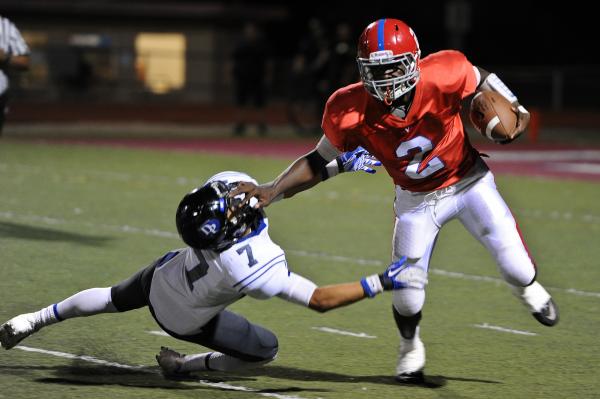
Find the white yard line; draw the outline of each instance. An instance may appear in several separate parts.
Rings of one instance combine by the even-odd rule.
[[[357,333],[326,327],[312,327],[312,329],[324,332],[342,335],[355,337],[362,338],[366,338],[373,339],[378,337],[370,335],[369,335],[365,333]]]
[[[574,161],[579,162],[583,161],[600,162],[600,150],[541,150],[495,151],[493,150],[484,152],[490,156],[490,162],[563,162]],[[78,169],[77,174],[86,174],[119,181],[148,180],[166,182],[171,182],[175,181],[177,185],[185,185],[191,182],[199,182],[198,178],[181,177],[175,178],[169,176],[115,171],[105,171],[93,169]],[[34,166],[17,162],[13,163],[0,162],[0,170],[5,171],[12,168],[36,174],[47,173],[47,169],[39,166]]]
[[[473,275],[460,272],[445,271],[441,269],[435,268],[430,268],[429,273],[447,277],[480,282],[481,281],[494,283],[497,285],[501,285],[505,282],[502,279],[493,277],[485,276]]]
[[[498,326],[490,325],[488,323],[484,323],[482,324],[477,324],[473,325],[473,326],[478,328],[487,329],[504,332],[520,335],[532,336],[536,336],[539,334],[533,332],[511,329]]]
[[[577,161],[600,161],[600,151],[596,150],[525,150],[521,151],[486,151],[484,152],[490,156],[490,162],[501,161],[505,162],[509,161],[518,162],[536,162]]]
[[[126,233],[135,234],[140,234],[149,236],[166,238],[179,240],[179,235],[173,232],[154,229],[139,228],[134,226],[124,225],[97,224],[89,222],[72,221],[44,216],[30,215],[22,215],[9,211],[0,211],[0,218],[15,220],[20,220],[37,222],[51,225],[64,224],[84,226],[89,227],[96,231],[100,228]],[[299,256],[317,258],[331,261],[361,265],[374,266],[378,266],[382,267],[386,264],[380,260],[349,257],[325,253],[300,250],[289,249],[285,252]],[[502,286],[503,280],[499,278],[485,276],[473,275],[460,272],[447,271],[439,268],[431,267],[430,273],[452,278],[456,278],[465,280],[490,282]],[[579,296],[600,298],[600,292],[584,291],[572,288],[545,287],[554,291],[558,291]],[[592,215],[585,215],[589,218],[585,219],[588,223],[600,223],[600,217]],[[557,218],[566,216],[558,214]]]
[[[124,369],[132,369],[136,370],[145,369],[150,373],[159,373],[158,370],[153,369],[146,366],[134,366],[105,360],[91,356],[83,355],[77,355],[69,353],[48,350],[24,346],[16,346],[15,349],[19,349],[24,351],[38,353],[63,358],[81,360],[86,362]],[[205,380],[196,380],[196,382],[202,385],[225,390],[250,392],[254,392],[261,396],[282,399],[305,399],[298,396],[285,395],[274,393],[261,392],[257,389],[242,386],[238,386],[224,383],[217,383]]]
[[[137,370],[147,368],[144,366],[135,366],[122,364],[101,359],[91,356],[82,355],[78,355],[62,352],[30,347],[24,346],[17,346],[14,348],[29,352],[39,353],[63,358],[72,359],[82,360],[91,363],[120,368],[127,369],[135,369]]]
[[[147,331],[147,333],[152,335],[163,336],[170,337],[170,335],[164,331],[160,330],[150,330],[152,331]]]
[[[546,167],[551,170],[562,172],[567,172],[589,174],[600,174],[600,164],[594,163],[578,163],[560,162],[558,163],[548,163]]]
[[[372,336],[365,333],[356,333],[340,330],[335,329],[327,327],[312,327],[312,329],[321,331],[331,333],[350,336],[362,338],[376,338],[376,336]],[[146,332],[149,334],[159,336],[172,337],[164,331],[152,330]]]
[[[188,186],[199,185],[204,182],[198,178],[163,176],[159,175],[135,174],[127,172],[107,171],[84,169],[78,169],[76,172],[64,173],[53,171],[53,175],[63,176],[74,176],[87,175],[92,176],[109,181],[126,182],[137,181],[149,181],[170,184],[174,183],[180,186]],[[32,174],[47,174],[47,169],[42,167],[16,163],[6,164],[8,163],[0,163],[0,171],[7,171],[12,168]]]
[[[383,266],[383,262],[377,260],[373,260],[353,257],[349,257],[329,254],[317,252],[312,252],[301,250],[287,249],[286,253],[292,254],[303,257],[308,257],[324,259],[345,263],[347,262],[355,264],[362,265]]]

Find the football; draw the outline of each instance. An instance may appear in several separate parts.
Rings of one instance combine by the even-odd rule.
[[[496,141],[502,141],[514,138],[517,121],[517,114],[512,109],[510,102],[498,93],[491,91],[479,91],[473,98],[471,102],[469,115],[472,123],[477,131],[491,140]]]

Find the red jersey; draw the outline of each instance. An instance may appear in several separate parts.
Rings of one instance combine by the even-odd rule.
[[[420,80],[416,86],[413,101],[404,120],[392,115],[388,107],[371,96],[359,82],[337,90],[328,100],[323,116],[322,127],[325,135],[338,150],[345,152],[362,146],[380,160],[395,184],[409,191],[420,192],[432,191],[454,184],[467,174],[479,156],[468,140],[460,116],[461,100],[473,93],[477,85],[477,77],[472,65],[462,53],[450,49],[426,56],[420,63]]]

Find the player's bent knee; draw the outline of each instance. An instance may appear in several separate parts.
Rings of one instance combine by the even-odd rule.
[[[278,345],[278,340],[275,334],[268,330],[263,328],[256,328],[256,339],[252,347],[251,351],[244,356],[242,356],[243,360],[251,362],[267,363],[275,359],[277,355],[279,346]]]
[[[409,288],[405,289],[397,290],[393,291],[393,307],[397,313],[403,316],[411,316],[420,312],[423,307],[425,299],[425,289]]]
[[[265,345],[264,349],[261,351],[261,355],[262,361],[269,362],[275,359],[277,355],[278,351],[278,341],[274,334],[272,337],[273,337],[271,341]]]

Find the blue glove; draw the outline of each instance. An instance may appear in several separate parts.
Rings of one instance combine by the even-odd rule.
[[[419,267],[412,265],[408,265],[406,257],[402,257],[387,268],[384,273],[379,275],[383,290],[393,290],[411,288],[423,289],[428,282],[427,277],[427,273]]]
[[[366,150],[359,146],[355,150],[346,152],[343,153],[336,158],[338,165],[339,172],[352,172],[361,170],[371,174],[377,173],[375,169],[371,168],[371,166],[381,166],[381,162],[378,160]]]

